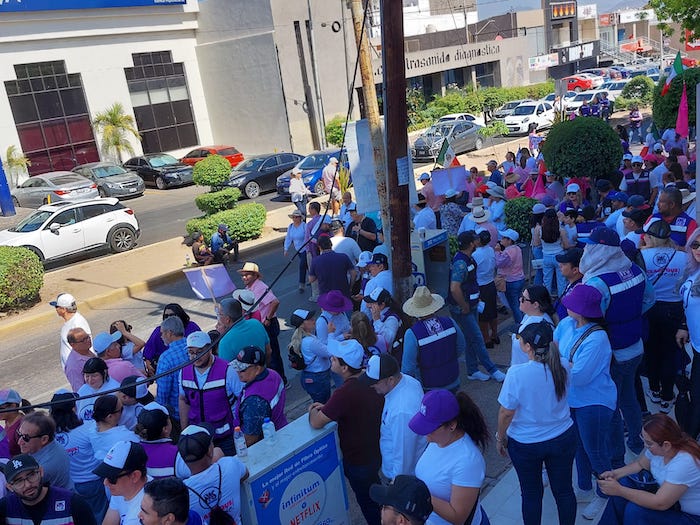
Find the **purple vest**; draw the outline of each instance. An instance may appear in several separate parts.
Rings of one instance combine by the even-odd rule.
[[[278,373],[270,369],[266,369],[265,376],[261,379],[257,378],[245,385],[237,402],[235,411],[238,419],[240,418],[239,411],[246,398],[253,396],[258,396],[263,398],[269,403],[271,410],[271,420],[274,424],[277,431],[287,424],[287,420],[284,414],[284,409],[286,397],[286,392],[283,381]]]
[[[71,510],[71,499],[74,494],[70,491],[56,487],[50,487],[46,497],[46,510],[42,518],[41,524],[56,525],[71,525],[74,523]],[[9,525],[33,525],[34,523],[26,511],[19,498],[13,492],[8,492],[6,499],[7,506],[5,522]]]
[[[175,465],[178,448],[170,439],[165,439],[151,442],[143,441],[141,443],[148,457],[147,464],[147,474],[154,478],[161,478],[170,477],[175,475]]]
[[[457,338],[455,324],[450,318],[433,317],[429,319],[417,321],[411,328],[415,335],[418,343],[418,365],[420,370],[422,386],[427,389],[443,387],[456,381],[459,375],[459,367],[456,349],[456,342]],[[441,329],[434,334],[426,328],[426,323],[438,323]]]
[[[215,441],[233,434],[234,421],[231,409],[231,404],[226,391],[226,374],[229,363],[219,357],[215,357],[204,384],[198,385],[193,364],[182,369],[182,386],[187,400],[190,406],[189,419],[190,424],[199,423],[205,421],[209,423],[215,428]]]
[[[453,259],[453,264],[460,260],[464,261],[467,267],[467,274],[464,280],[460,283],[460,287],[464,296],[465,301],[469,304],[471,308],[478,306],[480,291],[476,276],[477,265],[473,258],[458,250]],[[448,300],[449,304],[455,305],[456,302],[449,293]]]
[[[646,273],[637,266],[633,264],[630,269],[623,272],[607,273],[598,276],[608,287],[611,296],[609,305],[605,313],[605,318],[608,323],[608,332],[611,346],[613,350],[626,348],[637,342],[641,338],[643,325],[642,318],[642,305],[646,281]]]
[[[686,246],[688,227],[692,220],[694,219],[684,212],[673,219],[669,224],[671,231],[671,238],[678,246],[682,247]],[[664,220],[660,213],[656,213],[652,217],[658,217]]]
[[[628,195],[633,195],[635,194],[643,196],[645,200],[649,200],[651,193],[651,188],[649,178],[649,173],[646,171],[642,171],[639,178],[635,180],[632,172],[625,174],[625,180],[627,184],[627,191]]]

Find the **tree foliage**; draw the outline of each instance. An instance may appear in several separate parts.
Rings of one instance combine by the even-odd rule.
[[[613,174],[618,168],[623,152],[619,138],[610,126],[601,119],[589,117],[579,117],[569,121],[563,121],[553,126],[542,148],[545,164],[551,172],[566,178],[586,176],[595,179]]]
[[[520,197],[506,201],[504,210],[508,227],[513,229],[519,233],[519,242],[523,243],[527,243],[531,241],[530,217],[532,213],[532,208],[538,201],[534,199],[526,197]]]
[[[195,204],[197,208],[206,214],[209,215],[225,210],[234,208],[241,196],[241,191],[237,188],[226,188],[222,190],[209,193],[204,193],[195,197]]]
[[[237,239],[241,242],[259,237],[261,235],[266,219],[266,210],[264,205],[253,202],[238,205],[232,209],[218,212],[214,214],[189,220],[186,224],[187,233],[191,235],[194,231],[198,231],[204,234],[205,239],[210,239],[213,233],[217,231],[218,224],[223,223],[229,226],[229,235],[233,238]]]
[[[660,94],[665,82],[665,77],[661,78],[654,92],[653,111],[653,120],[659,130],[675,127],[680,99],[682,94],[683,83],[686,82],[689,113],[689,125],[692,126],[696,123],[696,98],[695,96],[696,86],[700,81],[700,68],[691,68],[683,71],[683,73],[675,77],[671,83],[669,90],[663,97]]]
[[[639,105],[648,105],[652,104],[655,85],[652,79],[651,79],[645,75],[640,75],[631,79],[624,87],[620,95],[626,99],[631,99],[636,100]]]
[[[135,121],[133,116],[125,113],[123,104],[116,102],[104,111],[97,114],[93,120],[93,124],[97,132],[102,134],[101,148],[103,153],[107,155],[114,155],[121,162],[123,161],[122,156],[122,152],[127,152],[133,156],[134,150],[128,138],[130,134],[137,139],[141,141],[141,137],[137,129]]]
[[[336,115],[326,123],[325,130],[326,141],[331,145],[340,146],[343,140],[345,127],[347,122],[344,117],[340,115]]]
[[[193,180],[197,185],[215,187],[220,186],[227,182],[231,176],[231,165],[227,159],[219,155],[214,154],[208,156],[195,164],[193,171]]]
[[[29,306],[38,299],[40,290],[43,285],[44,269],[37,255],[27,248],[0,246],[0,310],[25,306]]]
[[[655,10],[658,20],[671,20],[679,24],[682,29],[686,29],[692,32],[696,35],[700,35],[700,4],[695,0],[649,0],[648,7]],[[665,34],[672,34],[670,29],[667,24]],[[685,41],[685,33],[679,36],[681,41]]]

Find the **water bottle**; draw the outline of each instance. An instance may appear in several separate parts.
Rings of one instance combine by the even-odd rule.
[[[247,447],[244,435],[239,426],[236,426],[234,433],[234,442],[236,450],[237,456],[241,459],[247,457]]]
[[[185,257],[185,265],[186,267],[190,267],[191,261],[190,256],[188,253]]]
[[[263,435],[265,440],[269,440],[271,444],[274,440],[274,438],[276,433],[276,429],[274,423],[270,421],[270,418],[265,418],[262,427]]]

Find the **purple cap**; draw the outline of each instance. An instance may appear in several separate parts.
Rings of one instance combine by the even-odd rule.
[[[598,319],[604,317],[601,307],[602,295],[600,291],[593,287],[583,284],[578,284],[567,293],[561,300],[562,305],[569,310],[588,319]]]
[[[443,424],[456,418],[459,413],[459,405],[455,396],[447,390],[439,389],[430,391],[424,395],[419,411],[412,418],[409,423],[409,428],[415,433],[419,435],[427,435],[433,432]]]
[[[578,239],[585,244],[595,244],[618,247],[620,246],[620,239],[617,232],[607,227],[600,227],[593,230],[588,238]]]
[[[546,207],[551,207],[556,205],[556,200],[550,195],[545,195],[542,199],[542,204]]]

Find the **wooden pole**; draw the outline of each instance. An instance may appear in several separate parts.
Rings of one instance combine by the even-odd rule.
[[[395,0],[381,0],[383,74],[384,90],[384,109],[387,151],[387,180],[390,204],[391,226],[392,268],[394,284],[394,298],[401,304],[412,295],[412,276],[409,210],[409,185],[408,178],[413,176],[409,169],[407,124],[405,58],[403,24],[403,3]]]

